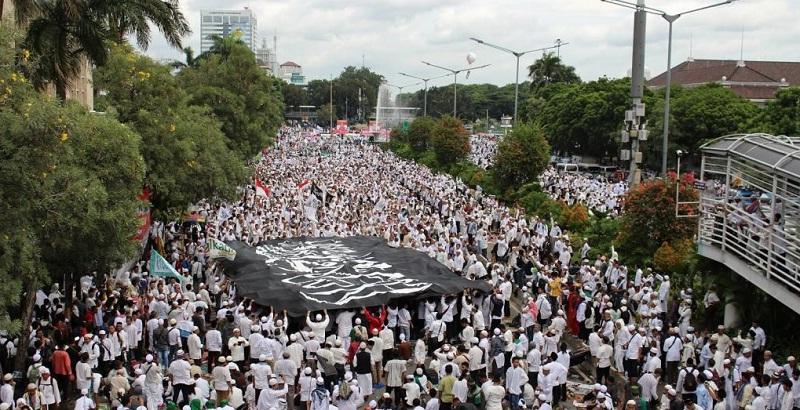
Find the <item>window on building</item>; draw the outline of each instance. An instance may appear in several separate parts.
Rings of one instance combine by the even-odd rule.
[[[240,19],[239,16],[231,16],[230,19],[230,23],[239,23]]]
[[[229,16],[223,16],[223,22],[224,24],[228,24],[229,22]]]
[[[241,16],[240,18],[240,22],[243,23],[249,23],[250,20],[248,16]]]
[[[214,23],[222,23],[222,16],[213,16]]]
[[[203,16],[203,22],[206,23],[211,23],[212,21],[212,16]]]

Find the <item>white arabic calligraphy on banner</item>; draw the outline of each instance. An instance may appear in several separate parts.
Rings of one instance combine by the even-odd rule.
[[[391,265],[377,260],[370,254],[358,255],[357,251],[337,241],[316,242],[297,242],[257,246],[256,253],[264,257],[273,272],[284,277],[282,282],[296,286],[299,292],[306,298],[317,302],[343,305],[355,300],[388,293],[400,295],[419,292],[428,288],[433,284],[421,282],[396,271]]]

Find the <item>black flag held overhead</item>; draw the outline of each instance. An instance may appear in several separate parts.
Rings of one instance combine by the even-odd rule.
[[[453,273],[445,266],[421,252],[410,249],[389,247],[381,238],[360,236],[345,238],[300,238],[262,242],[257,247],[251,247],[237,241],[227,244],[237,252],[234,262],[224,261],[225,272],[236,283],[238,295],[254,299],[256,303],[280,310],[286,309],[293,315],[303,314],[308,310],[353,308],[386,304],[391,300],[410,296],[424,297],[458,293],[468,288],[488,291],[492,287],[486,282],[468,280]]]

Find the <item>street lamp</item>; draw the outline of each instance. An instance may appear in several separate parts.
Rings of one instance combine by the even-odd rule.
[[[415,76],[401,72],[397,74],[416,79],[424,81],[424,103],[423,101],[424,109],[423,109],[425,118],[427,115],[427,102],[428,84],[427,86],[428,81],[445,77],[450,76],[447,74],[435,77],[427,78],[423,78]]]
[[[457,70],[452,69],[437,65],[424,61],[421,62],[424,64],[450,72],[454,77],[453,90],[454,88],[453,111],[453,117],[457,117],[457,75],[462,72],[467,71],[467,72],[483,68],[490,66],[490,64],[481,65],[481,66],[465,68]]]
[[[556,45],[519,52],[511,50],[507,48],[489,43],[477,38],[470,37],[471,40],[483,45],[490,47],[512,54],[516,59],[516,69],[515,90],[514,113],[513,120],[515,125],[518,117],[518,101],[519,79],[519,67],[520,57],[531,52],[542,51],[558,48],[569,43],[563,43],[560,39],[556,41]]]
[[[402,86],[400,86],[393,84],[386,82],[388,83],[384,83],[385,85],[397,88],[399,91],[398,90],[398,95],[396,99],[395,104],[399,104],[399,100],[401,95],[404,88],[418,85],[423,83],[419,82],[411,84],[407,84]],[[397,110],[398,116],[398,127],[399,125],[401,120],[400,116],[401,117],[400,113],[401,107],[396,107],[395,109]]]
[[[667,21],[669,25],[667,67],[666,75],[663,136],[662,141],[662,167],[661,171],[662,175],[666,175],[667,169],[668,143],[670,112],[671,74],[671,61],[672,43],[673,23],[683,16],[689,14],[716,7],[733,3],[738,0],[727,0],[675,14],[670,14],[665,11],[646,6],[641,9],[649,14],[659,15]],[[622,0],[601,0],[601,1],[628,8],[637,9],[637,4]]]

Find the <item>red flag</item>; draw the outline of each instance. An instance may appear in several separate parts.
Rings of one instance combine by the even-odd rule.
[[[304,179],[302,182],[297,185],[297,188],[301,190],[305,189],[308,185],[309,187],[310,182],[308,179]]]
[[[270,192],[270,188],[263,183],[259,178],[255,178],[256,196],[266,197],[268,196]]]

